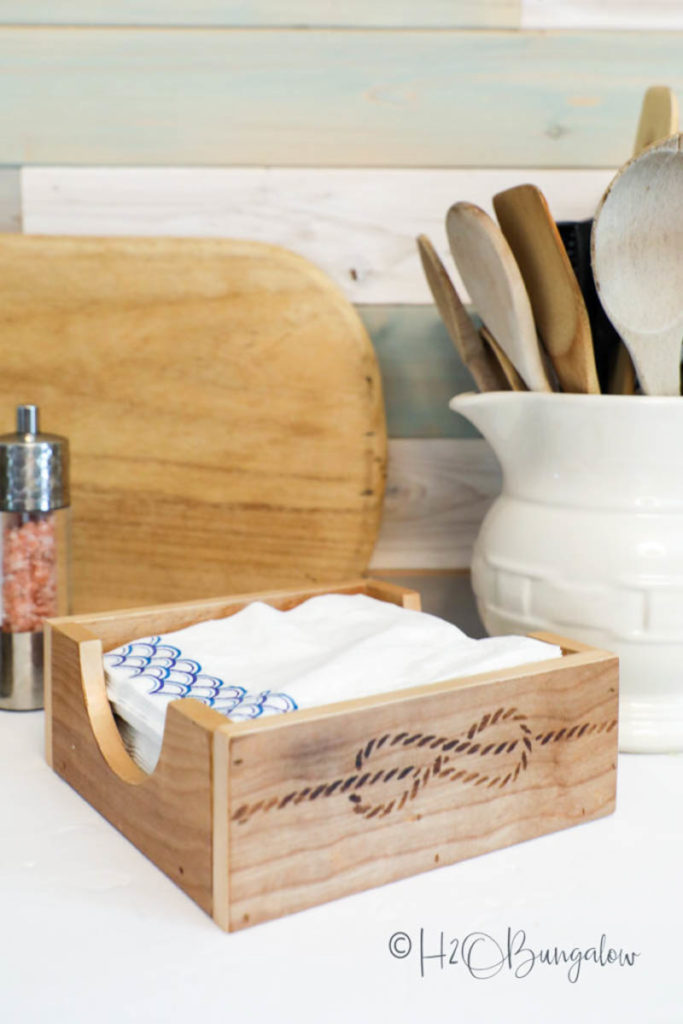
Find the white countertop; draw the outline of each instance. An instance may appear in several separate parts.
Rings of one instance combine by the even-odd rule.
[[[233,934],[224,933],[138,851],[45,765],[42,746],[43,712],[0,714],[0,1019],[15,1024],[145,1021],[270,1022],[410,1022],[433,1017],[469,1022],[532,1022],[552,1017],[553,1023],[607,1021],[678,1024],[683,1020],[683,971],[680,952],[683,903],[683,755],[619,756],[618,811],[610,817]],[[491,978],[474,978],[462,961],[448,964],[454,941],[482,932],[472,962],[493,964],[507,944],[508,927],[516,933],[515,948],[596,950],[605,961],[609,948],[639,954],[632,967],[582,962],[577,982],[567,980],[571,962],[553,966],[530,962],[528,952],[512,957],[518,978],[507,962]],[[398,932],[408,936],[413,948],[402,960],[391,955],[388,941]],[[424,954],[438,954],[443,931],[445,960],[424,958],[421,978],[419,947],[422,928]],[[406,951],[407,939],[395,938],[396,952]]]

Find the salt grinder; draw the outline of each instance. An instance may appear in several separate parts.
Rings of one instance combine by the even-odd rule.
[[[0,551],[2,571],[0,582],[0,710],[29,710],[43,707],[43,619],[68,613],[70,552],[69,517],[69,452],[66,437],[39,433],[37,406],[20,404],[17,408],[17,432],[0,436]]]

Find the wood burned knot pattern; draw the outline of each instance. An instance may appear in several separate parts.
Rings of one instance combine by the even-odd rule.
[[[513,706],[485,714],[459,737],[449,737],[404,730],[372,738],[357,750],[350,774],[330,781],[323,781],[283,795],[240,806],[230,819],[241,825],[247,824],[254,815],[297,805],[303,802],[342,796],[348,801],[353,812],[368,820],[382,818],[401,810],[431,784],[454,784],[491,789],[513,786],[529,766],[537,749],[554,744],[577,741],[595,734],[611,732],[617,725],[617,719],[597,723],[585,722],[570,727],[535,733],[529,723],[529,717]],[[383,756],[395,752],[389,767],[373,769],[381,750]],[[503,760],[514,754],[514,762],[497,771],[496,758]]]

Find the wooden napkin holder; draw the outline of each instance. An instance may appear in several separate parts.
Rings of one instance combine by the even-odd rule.
[[[131,640],[232,614],[256,598],[284,610],[320,593],[360,593],[419,610],[419,594],[391,584],[364,579],[339,586],[224,598],[50,620],[46,627],[46,754],[51,766],[226,930],[234,930],[605,815],[615,809],[619,662],[614,655],[544,634],[539,637],[561,644],[564,656],[545,662],[236,724],[193,699],[174,701],[168,708],[162,752],[154,773],[146,775],[125,751],[106,696],[102,653]]]

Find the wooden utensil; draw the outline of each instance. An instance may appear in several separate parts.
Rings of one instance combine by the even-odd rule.
[[[644,96],[635,140],[633,156],[637,156],[648,146],[678,132],[678,101],[676,96],[670,88],[663,86],[654,86],[647,89]]]
[[[509,359],[496,340],[484,324],[482,326],[479,333],[482,341],[490,351],[497,362],[500,369],[507,383],[509,389],[516,391],[527,391],[528,389],[526,385]]]
[[[452,253],[464,283],[480,316],[530,389],[540,391],[552,391],[543,365],[529,300],[521,275],[509,246],[497,224],[482,210],[473,204],[461,202],[451,206],[446,219],[446,228]]]
[[[554,367],[562,391],[598,394],[600,390],[587,311],[577,280],[544,196],[535,185],[523,184],[494,195],[493,204],[501,228],[519,267],[529,297],[537,331]]]
[[[679,118],[677,97],[669,87],[655,86],[647,90],[644,97],[634,147],[634,156],[638,155],[650,145],[678,131]],[[636,375],[632,360],[626,346],[620,341],[610,383],[611,392],[617,394],[634,394],[636,389]]]
[[[109,609],[292,585],[292,581],[336,581],[365,571],[377,536],[384,484],[386,440],[380,376],[371,343],[352,306],[323,273],[295,254],[267,245],[230,240],[53,238],[9,235],[0,238],[0,421],[10,430],[17,400],[38,403],[45,429],[65,434],[71,441],[75,610]]]
[[[498,363],[484,346],[470,318],[444,265],[426,234],[417,238],[418,248],[424,272],[434,299],[451,338],[464,364],[469,370],[480,391],[508,390],[508,385],[506,379]]]
[[[680,241],[683,236],[683,169],[682,136],[678,134],[650,147],[629,162],[619,171],[604,195],[595,217],[592,236],[592,259],[596,285],[604,308],[629,349],[643,392],[652,395],[676,395],[680,393],[680,359],[683,334],[683,265],[680,259]]]
[[[592,219],[576,222],[565,222],[557,225],[583,295],[590,320],[599,379],[603,390],[615,394],[634,394],[636,384],[634,367],[628,351],[606,315],[597,295],[590,259],[590,238]],[[673,91],[665,87],[657,86],[647,90],[643,100],[638,128],[634,145],[634,155],[638,155],[646,147],[677,131],[678,127],[678,103]]]
[[[603,393],[633,393],[635,376],[629,354],[616,330],[607,316],[598,297],[591,264],[590,246],[593,218],[577,221],[559,221],[556,225],[584,300],[590,324],[594,354],[600,388]],[[620,373],[617,382],[615,366],[618,361],[623,366],[622,356],[626,358],[624,369],[631,368],[630,392],[616,389],[621,387],[628,388],[629,382],[626,373]]]

